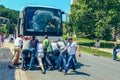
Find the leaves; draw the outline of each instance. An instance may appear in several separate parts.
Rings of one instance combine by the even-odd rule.
[[[6,8],[2,5],[0,5],[0,16],[11,19],[15,24],[17,24],[18,14],[19,16],[19,11],[14,10]]]
[[[19,12],[15,10],[13,10],[6,8],[3,5],[0,5],[0,17],[4,17],[10,19],[10,21],[11,23],[5,25],[5,24],[4,25],[0,23],[0,33],[3,32],[8,34],[10,34],[10,33],[14,33],[14,27],[15,27],[15,25],[17,24],[17,19],[18,19]],[[11,24],[12,23],[12,24]]]
[[[105,39],[105,37],[107,37],[106,29],[110,29],[109,31],[111,34],[112,36],[112,31],[115,31],[116,36],[117,35],[119,31],[117,31],[118,29],[118,25],[120,22],[120,4],[119,0],[76,0],[76,3],[71,5],[71,12],[69,16],[70,23],[69,21],[69,23],[72,29],[76,31],[74,32],[80,33],[81,33],[81,34],[77,34],[77,36],[81,35],[83,32],[85,35],[88,35],[84,37],[88,37],[92,38],[94,34],[94,37]]]

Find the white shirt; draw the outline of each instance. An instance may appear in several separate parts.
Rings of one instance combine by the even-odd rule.
[[[68,54],[70,55],[74,55],[76,52],[77,44],[74,42],[70,43],[67,44],[68,48]]]
[[[57,43],[53,42],[51,42],[52,49],[54,50],[58,49]]]
[[[43,53],[43,49],[44,51],[42,44],[38,43],[37,46],[37,52],[42,53]]]
[[[11,39],[12,37],[14,41],[14,36],[10,35],[9,38],[10,41]]]
[[[23,42],[22,38],[19,37],[15,39],[15,44],[14,42],[15,46],[19,46],[22,47]]]
[[[29,49],[30,47],[30,40],[23,40],[23,48],[21,49]]]
[[[100,42],[95,42],[95,46],[97,47],[100,47]]]
[[[57,43],[61,50],[65,48],[65,45],[63,41],[58,41]]]

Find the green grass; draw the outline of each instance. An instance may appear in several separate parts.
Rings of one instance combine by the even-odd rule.
[[[96,41],[92,40],[83,38],[79,38],[81,39],[77,39],[79,40],[78,44],[80,45],[92,47],[94,46],[94,42]],[[100,40],[100,47],[103,48],[112,48],[114,42],[112,41],[110,41]],[[119,46],[120,46],[120,45],[119,44]]]
[[[114,56],[110,53],[106,52],[93,49],[85,47],[80,46],[80,50],[86,52],[97,55],[107,57],[112,58]]]

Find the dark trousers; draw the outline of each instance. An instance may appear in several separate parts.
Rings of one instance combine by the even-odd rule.
[[[36,49],[34,48],[30,48],[30,56],[31,56],[29,69],[32,69],[32,67],[34,64],[35,57]]]
[[[117,60],[117,51],[113,51],[113,60]]]
[[[54,63],[53,66],[55,66],[59,67],[60,65],[58,57],[59,57],[60,51],[56,49],[57,50],[53,50],[53,60],[54,58],[53,63]]]
[[[53,56],[52,53],[53,52],[46,52],[44,57],[43,60],[45,61],[43,61],[45,65],[46,66],[50,68],[53,67],[51,60]]]
[[[75,61],[74,63],[75,59],[74,61],[75,57],[74,59],[75,55],[68,55],[68,59],[65,69],[66,73],[70,68],[72,65],[72,69],[75,70]]]
[[[30,51],[28,50],[30,49],[23,49],[22,52],[22,64],[21,64],[23,69],[24,68],[27,66],[28,60],[28,55]]]
[[[68,59],[68,53],[66,49],[63,53],[60,53],[59,58],[59,62],[60,66],[58,66],[62,69],[64,69],[66,65],[66,63]]]

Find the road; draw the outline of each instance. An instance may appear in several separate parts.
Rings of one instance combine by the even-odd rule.
[[[15,80],[15,75],[14,77],[15,70],[9,70],[7,67],[9,63],[10,59],[11,61],[12,55],[13,54],[11,54],[9,49],[7,48],[0,48],[0,80]],[[10,79],[7,78],[8,76],[9,78]]]
[[[7,66],[9,61],[8,59],[10,58],[10,55],[9,55],[4,54],[9,52],[4,52],[4,51],[8,51],[3,48],[1,48],[2,51],[0,51],[1,55],[0,53],[0,62],[1,60],[0,68],[1,66],[0,71],[0,80],[118,80],[120,79],[120,61],[114,61],[110,58],[108,58],[100,56],[94,56],[94,55],[83,52],[81,52],[82,54],[81,58],[79,58],[77,57],[78,62],[77,71],[76,73],[71,73],[69,70],[68,75],[64,75],[64,73],[63,72],[59,72],[56,70],[51,71],[47,71],[46,74],[41,74],[41,73],[40,69],[38,69],[30,71],[29,70],[25,71],[26,72],[19,70],[21,69],[15,69],[11,70],[7,69]],[[6,43],[9,41],[6,41],[5,47],[10,49],[12,52],[13,44],[11,43]],[[9,79],[7,79],[8,75],[11,78]],[[4,64],[5,64],[7,65],[2,65],[4,60]],[[7,71],[10,74],[6,74]],[[15,79],[11,79],[12,77]],[[17,79],[15,78],[18,77]],[[24,79],[22,78],[25,77]],[[8,58],[7,56],[8,56],[9,56]],[[19,77],[18,75],[19,73]],[[4,76],[4,79],[3,78]]]
[[[57,70],[51,71],[47,71],[46,74],[41,74],[41,71],[39,69],[31,71],[27,71],[25,72],[28,79],[29,80],[39,80],[37,79],[42,80],[119,80],[120,78],[120,61],[113,61],[112,59],[100,56],[95,56],[91,54],[87,54],[84,52],[82,52],[82,54],[81,58],[78,58],[77,56],[78,61],[77,72],[75,73],[71,73],[69,70],[68,75],[64,75],[64,73],[62,72],[58,72]]]
[[[4,46],[5,47],[0,47],[0,80],[27,80],[24,70],[23,72],[18,66],[14,66],[14,69],[9,69],[8,66],[10,62],[13,57],[13,55],[14,51],[13,53],[14,43],[8,43],[8,39],[5,39]]]

